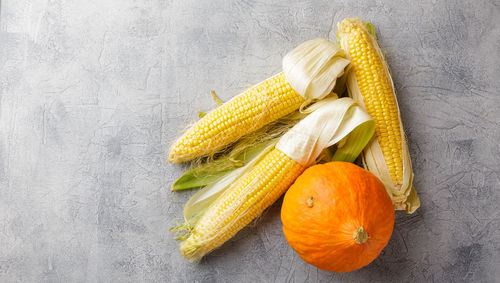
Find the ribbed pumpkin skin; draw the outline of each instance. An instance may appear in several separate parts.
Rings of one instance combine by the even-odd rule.
[[[299,255],[303,260],[321,269],[336,272],[346,272],[358,269],[373,261],[387,244],[392,233],[395,219],[395,213],[392,202],[380,180],[371,173],[351,163],[341,162],[331,162],[324,164],[316,165],[306,169],[303,173],[288,190],[284,198],[281,213],[284,234],[289,244]],[[362,244],[357,244],[354,240],[354,233],[362,225],[368,234],[368,240]],[[312,196],[312,207],[307,202]]]

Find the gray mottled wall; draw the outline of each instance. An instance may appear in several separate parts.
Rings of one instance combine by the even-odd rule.
[[[237,1],[136,1],[128,0],[86,1],[62,1],[1,0],[0,9],[0,281],[51,282],[195,281],[238,282],[394,281],[441,282],[494,282],[500,277],[500,128],[500,1]],[[301,42],[316,37],[334,38],[336,22],[348,16],[358,16],[373,22],[392,70],[413,159],[416,185],[423,207],[411,217],[399,213],[391,241],[378,259],[362,270],[346,274],[324,272],[306,264],[289,248],[282,234],[279,216],[280,203],[275,204],[254,227],[247,228],[200,264],[190,264],[182,258],[168,229],[180,220],[184,203],[193,192],[170,194],[170,185],[184,168],[168,165],[164,156],[166,148],[187,124],[195,120],[197,111],[214,107],[208,92],[213,89],[225,100],[247,87],[279,71],[282,55]]]

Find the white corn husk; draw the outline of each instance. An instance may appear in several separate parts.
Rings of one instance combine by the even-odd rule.
[[[334,87],[337,79],[344,73],[344,69],[351,62],[345,56],[344,52],[338,44],[334,44],[322,38],[317,38],[303,43],[285,55],[282,62],[283,71],[287,80],[295,91],[306,100],[305,106],[312,101],[320,100],[330,94]]]
[[[328,98],[321,101],[322,105],[308,116],[283,135],[275,147],[280,150],[292,159],[305,166],[309,166],[315,162],[317,158],[324,149],[337,143],[343,139],[350,133],[359,126],[367,122],[374,123],[373,119],[358,105],[350,98],[342,98],[338,99],[332,98]]]
[[[403,158],[403,184],[394,184],[390,176],[380,145],[375,135],[371,141],[362,152],[361,157],[366,168],[377,176],[384,184],[388,193],[392,200],[396,210],[404,210],[408,213],[413,213],[420,205],[420,201],[413,184],[413,175],[411,160],[402,122],[394,86],[392,78],[390,74],[388,66],[380,49],[372,29],[371,31],[367,30],[374,47],[382,60],[384,69],[391,83],[394,97],[398,110],[398,115],[402,142]],[[364,100],[359,88],[354,70],[351,69],[347,75],[347,87],[349,95],[360,105],[365,109]],[[349,47],[346,36],[340,36],[340,43],[342,47],[346,52],[349,59]],[[365,29],[367,25],[372,28],[374,27],[365,23]]]

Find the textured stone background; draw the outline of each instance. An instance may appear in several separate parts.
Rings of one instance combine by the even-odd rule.
[[[143,281],[216,282],[294,282],[339,281],[494,282],[500,277],[500,111],[500,1],[360,1],[175,1],[89,0],[67,1],[1,0],[0,10],[0,281],[51,282],[139,282]],[[278,203],[271,208],[257,225],[244,230],[198,265],[186,263],[177,250],[177,245],[168,229],[180,220],[183,204],[193,192],[170,195],[170,183],[183,172],[181,167],[169,165],[165,160],[164,151],[186,124],[195,120],[197,111],[214,107],[208,92],[213,89],[224,99],[228,99],[246,87],[279,71],[282,55],[302,41],[316,37],[334,37],[336,23],[349,15],[373,21],[392,70],[414,163],[415,182],[423,207],[410,217],[399,213],[392,239],[380,257],[364,269],[346,274],[324,272],[306,264],[289,248],[282,234]]]

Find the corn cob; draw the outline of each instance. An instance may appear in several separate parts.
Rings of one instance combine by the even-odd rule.
[[[171,146],[168,158],[170,162],[183,162],[198,157],[215,153],[241,137],[258,129],[271,122],[296,110],[303,104],[315,99],[320,99],[329,94],[335,85],[336,78],[343,74],[344,67],[350,62],[341,56],[345,56],[340,48],[323,39],[314,39],[300,45],[285,56],[284,61],[285,72],[276,75],[260,83],[230,100],[205,116],[185,133]],[[299,88],[294,91],[294,85]],[[290,79],[286,74],[290,74]]]
[[[231,143],[237,140],[244,135],[252,132],[273,121],[294,111],[300,107],[304,100],[299,94],[295,92],[285,78],[283,73],[280,73],[251,88],[222,105],[202,118],[196,125],[192,127],[185,133],[172,145],[169,155],[169,161],[174,162],[182,162],[197,157],[209,154],[216,152]]]
[[[315,163],[316,159],[324,149],[341,140],[358,127],[367,123],[372,123],[374,129],[374,121],[349,98],[336,99],[331,97],[320,102],[321,106],[311,114],[302,120],[284,135],[280,139],[274,148],[257,162],[255,166],[242,175],[208,207],[199,218],[185,241],[181,242],[180,249],[182,254],[191,261],[196,261],[209,252],[221,245],[256,217],[267,207],[283,194],[299,175],[310,165]],[[373,131],[369,131],[369,135],[365,139],[362,148],[371,137]]]
[[[349,74],[348,87],[350,95],[360,104],[364,106],[368,114],[374,118],[376,124],[374,140],[365,149],[362,155],[368,169],[377,175],[385,184],[389,194],[393,200],[396,209],[404,209],[411,214],[419,205],[419,201],[412,184],[413,173],[411,167],[411,162],[401,120],[397,101],[392,80],[387,65],[375,38],[372,26],[358,19],[344,19],[339,25],[339,35],[342,48],[350,55],[352,69]]]
[[[181,243],[180,249],[182,254],[187,258],[193,260],[197,260],[210,251],[224,243],[255,218],[266,208],[277,200],[303,171],[305,167],[287,156],[278,149],[274,149],[268,154],[247,174],[241,178],[219,198],[203,215],[187,240]]]

